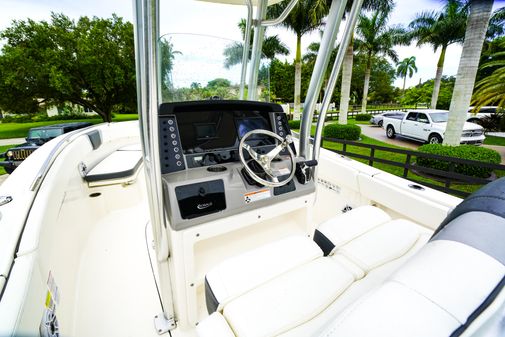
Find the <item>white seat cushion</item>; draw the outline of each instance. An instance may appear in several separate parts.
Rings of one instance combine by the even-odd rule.
[[[142,162],[142,151],[115,151],[105,158],[88,172],[84,178],[88,183],[90,187],[113,184],[121,184],[129,181],[137,174]]]
[[[344,311],[321,336],[328,337],[350,336],[357,337],[401,337],[450,336],[467,322],[476,309],[486,302],[505,275],[505,266],[490,256],[474,248],[459,242],[443,240],[435,240],[427,244],[383,285]]]
[[[214,311],[219,303],[219,309],[230,300],[298,266],[322,256],[322,252],[315,242],[308,237],[304,236],[293,236],[258,248],[224,261],[211,270],[206,276],[207,287],[206,292],[207,297],[214,297],[217,302],[209,305],[209,298],[207,298],[208,308],[210,312]],[[208,294],[210,289],[213,294]]]
[[[420,235],[419,226],[407,220],[399,219],[380,225],[341,247],[336,249],[334,253],[335,257],[343,256],[348,259],[362,269],[365,274],[371,270],[400,257],[406,253],[414,246]]]
[[[442,337],[446,337],[459,326],[459,322],[452,316],[418,293],[400,284],[390,282],[383,285],[377,290],[363,297],[357,302],[344,311],[331,325],[320,337]]]
[[[381,224],[390,221],[391,217],[384,211],[374,206],[361,206],[329,220],[320,225],[316,231],[315,236],[315,240],[322,248],[326,255],[329,254],[331,255],[335,250],[360,236]],[[324,241],[329,240],[328,245],[321,243],[319,239],[321,235],[324,236]]]
[[[283,274],[269,282],[243,295],[232,301],[224,307],[223,314],[234,332],[238,337],[274,336],[293,328],[311,319],[327,308],[354,280],[352,274],[336,262],[330,259],[322,257]]]
[[[235,335],[222,315],[218,312],[214,312],[208,317],[204,320],[198,324],[196,328],[198,336],[203,337],[235,337]]]

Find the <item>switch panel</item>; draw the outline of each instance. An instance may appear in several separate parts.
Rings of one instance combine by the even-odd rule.
[[[184,170],[185,168],[184,158],[178,129],[176,117],[172,115],[167,115],[159,118],[159,133],[160,145],[159,143],[161,166],[161,173],[164,174]]]
[[[288,122],[286,114],[282,112],[278,112],[274,113],[271,113],[273,117],[273,123],[272,121],[273,128],[275,133],[284,138],[288,135],[291,135],[291,133]],[[291,149],[296,156],[296,152],[295,148],[293,144],[291,144]],[[288,153],[287,149],[285,149],[280,153],[283,155],[287,155]]]

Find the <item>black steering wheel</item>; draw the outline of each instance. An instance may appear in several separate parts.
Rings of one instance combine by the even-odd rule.
[[[246,171],[253,180],[265,186],[274,187],[279,187],[284,185],[293,179],[296,167],[295,162],[295,156],[290,146],[289,146],[293,141],[291,135],[288,135],[284,138],[271,131],[261,129],[258,129],[247,132],[241,139],[239,147],[239,157]],[[258,154],[246,141],[250,136],[258,134],[265,135],[275,139],[280,142],[276,147],[266,154]],[[287,148],[290,157],[291,167],[288,177],[280,181],[279,180],[279,176],[286,176],[286,173],[280,174],[272,169],[272,160],[278,156],[278,154]],[[258,163],[264,171],[269,181],[262,178],[250,168],[244,157],[243,150],[246,150],[252,159]]]

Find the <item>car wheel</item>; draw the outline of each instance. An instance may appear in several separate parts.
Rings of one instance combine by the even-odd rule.
[[[428,143],[433,144],[438,144],[442,143],[442,138],[437,134],[431,134],[428,139]]]
[[[381,127],[383,126],[383,122],[381,119],[378,123],[378,126]]]
[[[391,139],[395,138],[395,131],[393,126],[392,125],[388,125],[387,128],[386,133],[387,137]]]
[[[6,167],[4,167],[5,170],[7,174],[11,174],[14,170],[14,168]]]

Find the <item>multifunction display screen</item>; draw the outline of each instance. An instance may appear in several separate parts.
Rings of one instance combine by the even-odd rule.
[[[177,120],[181,142],[182,149],[184,154],[191,154],[209,152],[216,150],[237,148],[241,138],[249,131],[257,129],[262,129],[272,131],[271,124],[268,113],[249,111],[184,111],[186,112],[175,113]],[[252,146],[275,145],[275,140],[270,137],[262,135],[254,135],[247,140]]]

